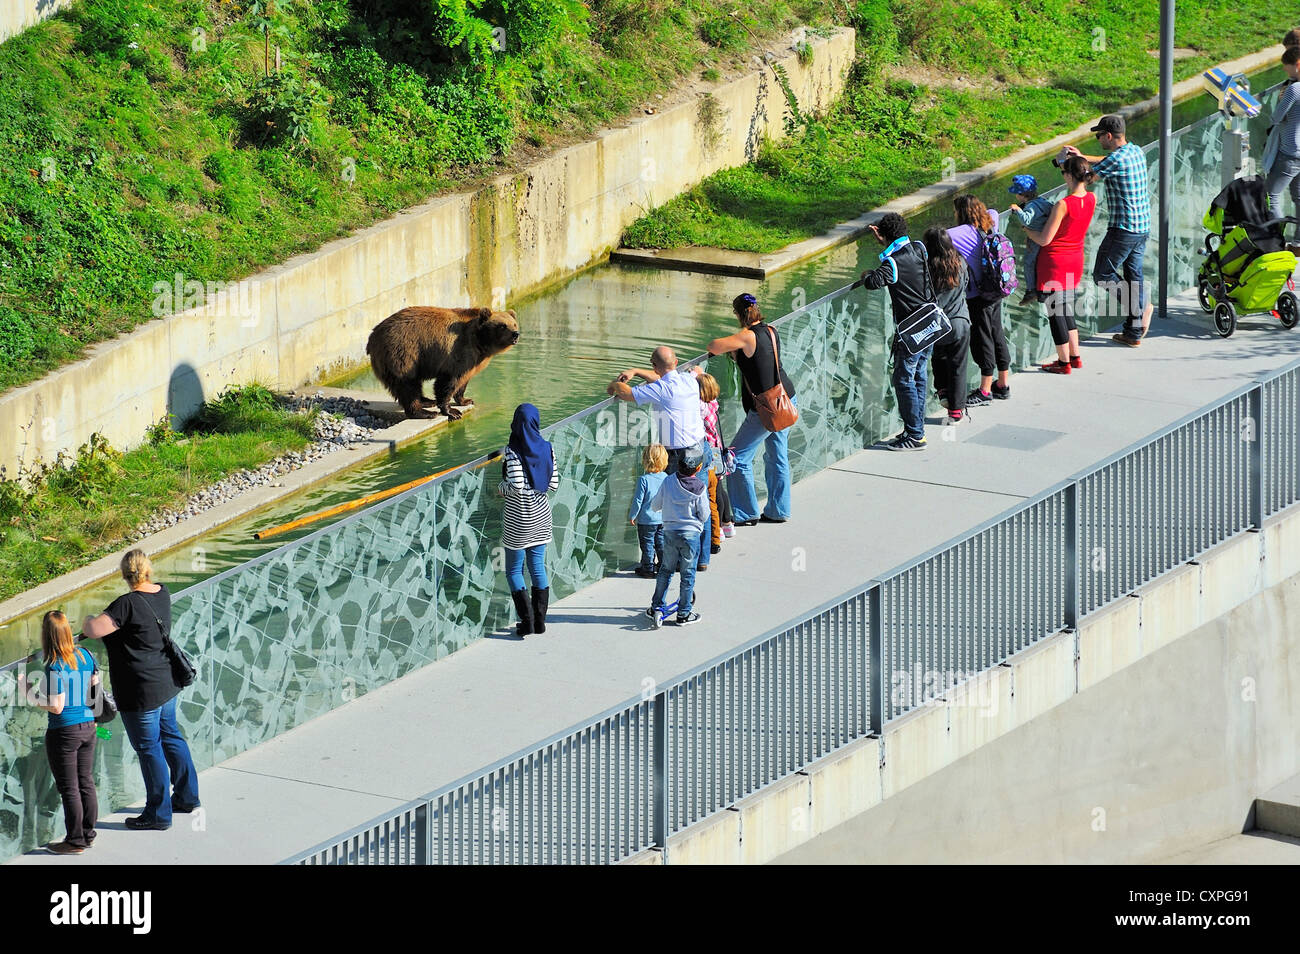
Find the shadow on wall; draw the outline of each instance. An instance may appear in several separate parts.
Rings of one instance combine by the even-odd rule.
[[[181,363],[175,367],[170,377],[167,401],[167,411],[171,416],[172,426],[178,429],[194,417],[205,401],[203,384],[195,368],[187,363]]]

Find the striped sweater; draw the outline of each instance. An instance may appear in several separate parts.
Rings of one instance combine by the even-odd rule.
[[[521,460],[515,452],[507,447],[503,455],[502,479],[497,492],[505,498],[502,543],[508,549],[523,549],[552,542],[552,514],[546,493],[558,489],[559,476],[552,450],[552,475],[546,492],[537,492],[530,485]]]

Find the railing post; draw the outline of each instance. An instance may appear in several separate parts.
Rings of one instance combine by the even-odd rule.
[[[1064,614],[1065,626],[1072,630],[1077,628],[1078,624],[1080,601],[1079,548],[1078,534],[1079,530],[1079,516],[1078,485],[1077,481],[1071,481],[1064,490],[1065,512],[1065,600]]]
[[[1264,501],[1264,464],[1263,459],[1264,421],[1263,383],[1251,389],[1248,400],[1248,435],[1242,435],[1249,439],[1249,518],[1251,526],[1257,530],[1261,529],[1265,512]]]
[[[653,702],[653,729],[652,736],[653,766],[653,836],[655,845],[663,853],[666,860],[669,823],[668,810],[667,747],[667,709],[666,690],[656,693]]]
[[[870,690],[870,732],[878,737],[883,731],[885,704],[885,681],[883,671],[883,621],[881,584],[877,580],[868,591]]]
[[[428,817],[428,803],[416,807],[414,823],[414,838],[415,844],[414,865],[429,865],[429,860],[431,835]]]

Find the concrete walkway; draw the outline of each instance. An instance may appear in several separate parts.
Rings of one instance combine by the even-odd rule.
[[[271,863],[299,852],[641,693],[642,679],[670,679],[972,527],[1300,354],[1300,330],[1288,333],[1275,319],[1248,318],[1233,339],[1219,340],[1189,295],[1170,307],[1176,319],[1154,322],[1151,335],[1140,349],[1121,348],[1103,334],[1083,345],[1084,369],[1065,378],[1031,371],[1012,378],[1012,400],[974,411],[974,421],[956,428],[932,428],[928,450],[913,455],[866,450],[795,485],[791,523],[740,528],[699,581],[699,624],[651,632],[641,614],[653,585],[628,574],[602,581],[553,606],[546,635],[521,641],[489,638],[201,774],[203,830],[180,815],[169,833],[127,833],[121,813],[103,821],[95,849],[74,859],[33,852],[14,863]]]
[[[1180,865],[1300,865],[1300,838],[1263,831],[1252,831],[1227,837],[1197,848],[1160,859],[1154,863]]]

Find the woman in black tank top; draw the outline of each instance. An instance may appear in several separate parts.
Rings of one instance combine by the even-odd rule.
[[[716,339],[708,345],[710,355],[730,354],[736,362],[742,377],[741,398],[746,415],[732,442],[736,457],[736,469],[729,479],[735,525],[751,526],[760,522],[781,523],[790,517],[790,472],[787,447],[789,428],[776,432],[767,431],[754,408],[753,396],[774,387],[779,381],[794,404],[795,389],[785,370],[779,335],[764,320],[754,296],[746,293],[733,300],[733,309],[742,330],[732,335]],[[765,480],[768,498],[761,515],[754,484],[752,463],[761,445],[764,451]]]

